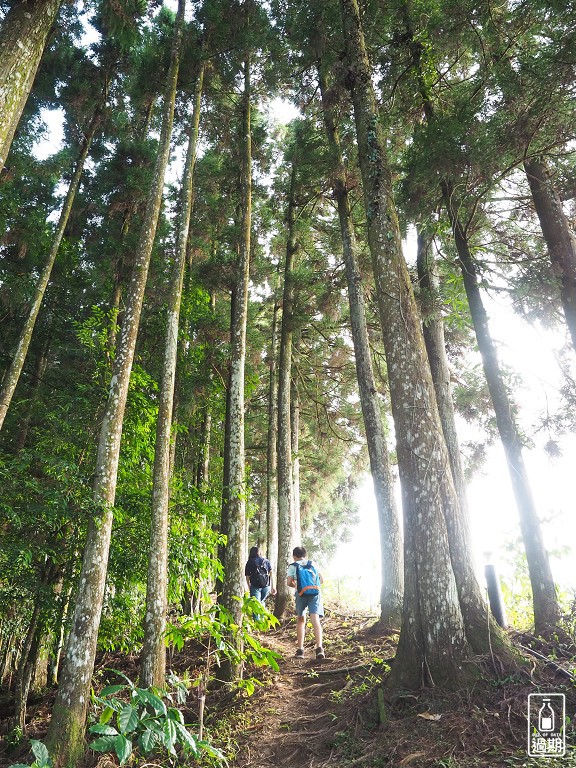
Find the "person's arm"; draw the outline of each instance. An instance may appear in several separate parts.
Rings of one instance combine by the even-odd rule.
[[[296,586],[296,580],[295,576],[292,575],[293,570],[292,567],[293,564],[291,564],[288,569],[287,579],[286,582],[288,587],[295,588]]]

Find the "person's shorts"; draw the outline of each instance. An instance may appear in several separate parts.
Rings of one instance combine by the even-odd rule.
[[[305,595],[301,596],[296,593],[296,612],[298,616],[303,616],[308,608],[309,615],[316,614],[323,617],[323,608],[320,594],[314,595]]]

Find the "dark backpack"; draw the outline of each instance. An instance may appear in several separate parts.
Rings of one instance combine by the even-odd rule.
[[[251,572],[250,579],[251,585],[257,588],[262,588],[269,585],[269,573],[266,567],[264,560],[260,560],[260,562],[255,562],[254,566]]]
[[[320,590],[320,582],[318,573],[310,560],[305,564],[295,563],[296,567],[296,572],[297,592],[300,596],[305,595],[315,596],[319,594]]]

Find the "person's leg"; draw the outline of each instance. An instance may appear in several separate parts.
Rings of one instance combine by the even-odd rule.
[[[312,625],[314,633],[315,642],[317,651],[322,648],[323,632],[319,614],[315,613],[310,613],[310,618]]]
[[[297,618],[297,645],[296,656],[303,656],[303,652],[305,635],[305,628],[307,604],[306,599],[296,593],[295,603]]]
[[[263,604],[271,591],[271,586],[266,586],[262,588],[261,587],[260,596],[260,600]]]
[[[298,649],[303,649],[304,645],[306,615],[298,615],[297,618],[297,645]]]

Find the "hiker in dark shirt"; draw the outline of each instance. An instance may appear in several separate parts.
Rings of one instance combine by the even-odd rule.
[[[245,567],[245,572],[247,583],[251,597],[257,597],[263,604],[268,594],[276,595],[276,591],[273,584],[272,567],[268,559],[260,556],[258,547],[251,547],[249,554],[249,558]]]

